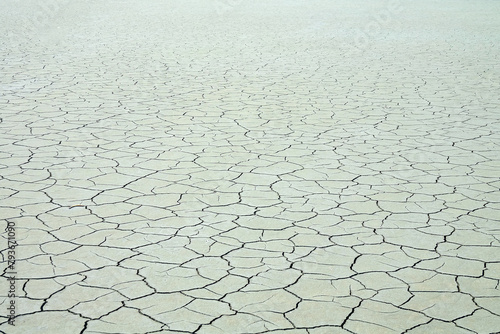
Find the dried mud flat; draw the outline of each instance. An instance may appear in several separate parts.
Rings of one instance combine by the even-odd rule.
[[[157,0],[27,1],[3,0],[0,6],[0,206],[2,263],[0,332],[9,334],[258,333],[314,334],[368,333],[498,333],[500,329],[500,100],[500,1],[327,1]]]

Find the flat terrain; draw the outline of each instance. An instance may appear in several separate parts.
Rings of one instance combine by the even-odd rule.
[[[0,243],[3,277],[0,286],[0,333],[16,334],[275,333],[293,334],[396,333],[500,333],[500,1],[265,0],[101,0],[0,1]],[[8,325],[9,306],[14,304],[15,326]]]

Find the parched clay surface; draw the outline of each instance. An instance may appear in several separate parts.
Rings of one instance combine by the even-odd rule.
[[[0,9],[0,205],[2,269],[6,278],[7,224],[16,225],[16,326],[8,325],[8,281],[3,277],[0,293],[0,332],[9,334],[278,333],[294,334],[395,333],[500,333],[500,83],[500,2],[491,0],[457,1],[197,0],[74,0],[28,1],[2,0]]]

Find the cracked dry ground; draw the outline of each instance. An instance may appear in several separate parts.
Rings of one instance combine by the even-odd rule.
[[[500,199],[499,2],[483,1],[354,2],[340,1],[183,1],[61,1],[56,11],[41,11],[35,2],[4,1],[1,5],[1,40],[0,207],[3,265],[5,272],[6,234],[3,229],[9,221],[17,224],[17,326],[7,325],[7,281],[2,279],[0,333],[111,333],[287,333],[291,334],[352,333],[494,333],[500,331]],[[33,17],[37,12],[48,17],[47,23],[24,31],[18,16]]]

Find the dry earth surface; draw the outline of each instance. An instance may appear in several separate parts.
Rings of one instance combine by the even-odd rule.
[[[320,0],[187,0],[72,0],[1,0],[0,7],[0,210],[3,279],[0,286],[0,332],[9,334],[278,333],[292,334],[395,333],[498,333],[500,329],[500,1]],[[15,304],[15,326],[8,324],[9,305]],[[9,298],[11,269],[15,270],[14,298]],[[9,268],[8,247],[15,251],[16,264]]]

